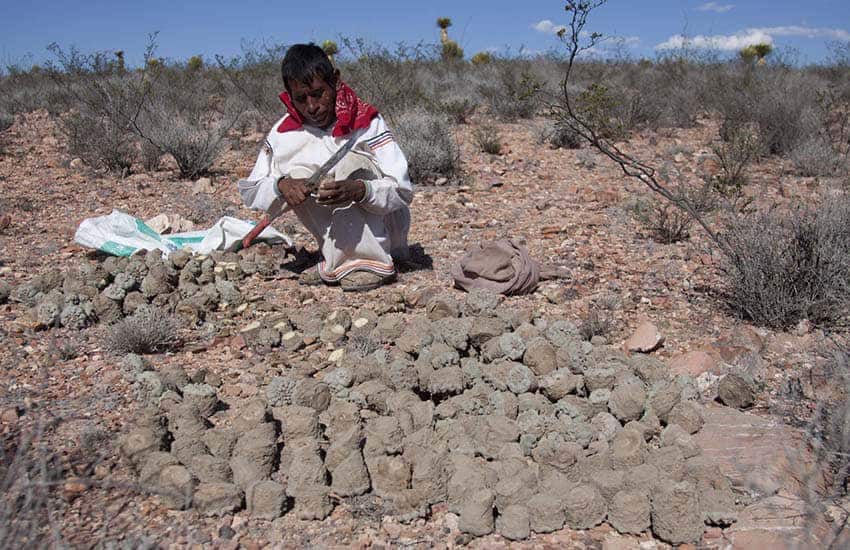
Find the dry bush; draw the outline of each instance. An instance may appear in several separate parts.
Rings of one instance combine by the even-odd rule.
[[[741,190],[747,183],[747,168],[758,157],[759,145],[758,137],[751,127],[740,126],[730,129],[726,140],[713,147],[713,151],[718,159],[720,167],[720,173],[715,176],[713,183],[717,190],[724,194],[739,194]]]
[[[738,129],[750,125],[756,127],[761,151],[765,154],[786,154],[817,132],[813,91],[819,86],[805,75],[784,67],[765,67],[738,64],[731,66],[724,71],[718,70],[706,89],[709,105],[719,112],[723,120],[721,135],[724,140],[730,140]]]
[[[723,266],[728,304],[737,313],[759,325],[780,328],[792,326],[802,319],[826,325],[846,322],[850,306],[850,197],[842,195],[816,207],[799,209],[791,212],[769,211],[742,217],[729,225],[724,236],[728,245]]]
[[[803,142],[792,150],[789,156],[798,175],[809,177],[822,177],[835,175],[845,164],[840,156],[834,151],[832,146],[820,136],[815,136]]]
[[[220,56],[215,56],[220,72],[211,75],[225,82],[237,92],[236,96],[242,100],[244,108],[255,110],[258,115],[256,131],[267,131],[270,126],[285,113],[285,108],[278,98],[278,94],[283,90],[280,72],[280,64],[287,48],[287,45],[253,42],[243,42],[241,55],[227,60]]]
[[[58,454],[43,446],[41,440],[45,426],[39,425],[32,431],[14,430],[10,435],[4,435],[0,447],[0,511],[0,548],[6,549],[62,546],[62,538],[56,524],[57,496],[55,492],[57,482],[63,478]]]
[[[471,99],[465,97],[463,98],[453,98],[442,100],[438,100],[438,109],[451,117],[456,124],[463,124],[467,123],[468,119],[474,112],[478,105]]]
[[[501,137],[499,133],[498,128],[493,125],[488,124],[475,128],[472,133],[475,143],[482,152],[494,155],[500,154],[502,146]]]
[[[655,241],[664,244],[670,244],[686,240],[689,236],[693,221],[688,214],[670,203],[644,199],[637,199],[633,207],[633,212],[636,218],[650,233]]]
[[[0,111],[0,132],[7,130],[9,128],[14,124],[15,118],[13,114],[4,111]]]
[[[483,79],[477,86],[477,91],[484,99],[488,106],[491,113],[502,121],[511,122],[521,119],[528,119],[535,115],[540,105],[534,94],[541,84],[532,72],[530,61],[521,59],[510,60],[504,59],[497,59],[478,68]]]
[[[581,139],[572,128],[565,124],[554,122],[548,122],[539,129],[536,138],[537,142],[541,144],[547,144],[554,149],[562,148],[569,149],[579,149],[581,146]]]
[[[399,44],[394,51],[379,45],[371,44],[361,39],[342,38],[343,52],[354,60],[341,64],[342,77],[365,99],[377,107],[395,126],[403,113],[419,109],[436,110],[433,100],[426,92],[428,86],[423,84],[431,67],[439,57],[434,47],[421,44],[410,46]]]
[[[606,315],[601,313],[595,309],[591,309],[583,317],[579,326],[579,333],[584,340],[589,341],[595,336],[607,337],[611,333],[613,326],[612,320]]]
[[[421,111],[412,111],[399,117],[394,131],[400,146],[407,157],[411,179],[418,184],[424,184],[440,177],[451,177],[458,173],[460,168],[459,157],[459,150],[450,125],[444,118]]]
[[[213,120],[201,113],[177,109],[171,104],[157,102],[144,112],[138,123],[141,133],[149,144],[163,153],[169,154],[174,158],[183,178],[194,179],[209,172],[213,164],[228,145],[227,134],[240,115],[239,109],[227,110],[222,117]]]
[[[178,333],[179,323],[174,316],[158,308],[146,306],[140,308],[130,316],[107,327],[104,336],[104,344],[106,349],[115,354],[121,354],[134,353],[141,354],[161,352],[175,347],[179,341]]]
[[[654,240],[663,244],[670,244],[688,239],[693,225],[693,218],[685,211],[671,202],[652,200],[648,198],[639,198],[634,203],[632,210],[637,220],[649,230]],[[716,208],[720,202],[716,196],[714,182],[707,182],[695,187],[691,186],[679,185],[673,188],[673,195],[675,200],[688,204],[694,211],[700,214],[708,213]]]
[[[69,86],[83,118],[77,120],[78,125],[99,125],[111,135],[103,145],[115,144],[115,151],[110,157],[105,150],[99,155],[112,165],[114,158],[124,158],[123,152],[130,139],[124,140],[121,131],[130,131],[160,151],[174,156],[183,178],[194,178],[207,172],[226,144],[226,134],[237,122],[244,109],[238,102],[219,99],[232,96],[230,89],[223,88],[221,82],[209,76],[203,69],[190,71],[181,66],[169,66],[153,57],[156,48],[155,37],[151,37],[145,55],[145,70],[127,72],[103,63],[104,53],[84,55],[72,49],[67,53],[54,43],[50,48],[58,65],[51,73],[56,82]]]
[[[134,137],[127,125],[120,123],[120,117],[108,117],[85,109],[81,112],[72,112],[60,119],[60,128],[67,138],[69,151],[72,156],[78,157],[87,165],[94,168],[103,168],[111,172],[120,174],[129,170],[135,159],[136,153],[133,141]]]

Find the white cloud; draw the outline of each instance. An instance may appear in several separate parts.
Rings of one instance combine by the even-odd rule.
[[[532,28],[542,33],[549,34],[555,34],[561,30],[567,28],[562,25],[557,25],[550,20],[546,19],[538,22],[532,25]]]
[[[655,46],[655,50],[668,50],[684,48],[713,49],[724,51],[738,50],[749,45],[760,43],[773,44],[773,37],[759,29],[748,29],[731,35],[698,35],[690,37],[679,34],[672,36],[665,41]]]
[[[640,45],[641,41],[640,37],[636,36],[627,36],[623,37],[617,37],[613,39],[623,45],[630,47]]]
[[[678,34],[655,46],[655,50],[665,50],[678,49],[683,47],[699,49],[712,49],[724,51],[735,51],[752,44],[764,43],[772,44],[776,41],[774,37],[789,36],[803,37],[812,39],[823,38],[842,40],[850,40],[850,32],[842,29],[832,28],[819,28],[800,26],[781,26],[778,27],[749,28],[730,35],[707,35],[685,36]]]
[[[720,4],[716,2],[708,2],[703,4],[696,9],[699,11],[709,11],[719,13],[724,13],[732,10],[735,6],[731,4]]]
[[[796,36],[814,39],[817,38],[826,38],[838,40],[850,40],[850,34],[847,30],[835,28],[817,28],[801,26],[781,26],[777,27],[769,27],[761,29],[769,34],[776,36]]]

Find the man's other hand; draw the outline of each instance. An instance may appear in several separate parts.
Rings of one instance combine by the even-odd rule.
[[[346,204],[352,202],[359,202],[365,198],[366,188],[364,182],[360,180],[347,179],[338,181],[327,181],[322,183],[319,188],[317,202],[322,205]]]
[[[281,178],[277,183],[278,189],[282,197],[291,207],[295,207],[304,202],[309,195],[309,191],[306,185],[307,179],[301,179]]]

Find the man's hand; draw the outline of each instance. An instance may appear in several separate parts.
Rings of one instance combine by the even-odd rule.
[[[281,178],[277,183],[278,189],[282,197],[291,207],[295,207],[304,202],[309,195],[309,191],[306,185],[307,179],[303,179]]]
[[[338,181],[328,181],[324,182],[319,186],[317,203],[323,205],[346,204],[352,202],[358,202],[364,199],[366,194],[366,186],[363,181],[359,180],[346,179]]]

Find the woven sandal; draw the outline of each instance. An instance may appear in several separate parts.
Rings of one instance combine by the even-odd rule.
[[[340,281],[340,285],[343,291],[350,292],[359,292],[373,290],[392,280],[392,277],[386,278],[369,271],[355,271],[343,277]]]

